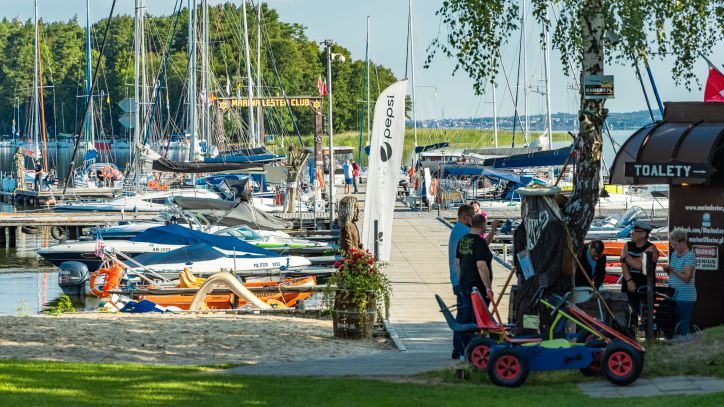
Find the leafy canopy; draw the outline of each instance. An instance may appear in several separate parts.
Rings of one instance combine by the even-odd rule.
[[[538,23],[552,30],[552,47],[560,51],[562,63],[567,75],[571,74],[571,66],[580,67],[586,47],[591,46],[585,40],[582,15],[597,7],[602,7],[605,30],[621,37],[621,42],[607,48],[606,61],[622,63],[645,56],[662,58],[666,56],[674,56],[675,62],[672,74],[677,84],[682,83],[689,89],[694,78],[692,71],[693,63],[701,54],[706,55],[724,39],[724,3],[720,0],[682,0],[672,1],[650,0],[531,0],[532,13]],[[500,68],[500,49],[520,27],[521,2],[507,0],[444,0],[437,13],[448,30],[444,38],[437,38],[430,44],[426,65],[430,64],[438,51],[456,60],[455,71],[462,69],[475,81],[475,93],[482,93],[487,83],[494,81]]]

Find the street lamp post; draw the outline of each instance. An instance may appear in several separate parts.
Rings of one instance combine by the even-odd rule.
[[[334,160],[333,139],[332,99],[332,88],[331,65],[332,61],[335,60],[341,62],[345,62],[345,57],[340,54],[331,53],[331,48],[334,43],[332,40],[326,40],[322,43],[327,47],[327,81],[328,95],[328,124],[329,146],[329,161],[330,165],[329,176],[329,182],[330,190],[329,197],[330,207],[329,211],[330,215],[330,229],[332,229],[335,211],[334,208],[335,203],[334,198],[334,181],[336,165]]]

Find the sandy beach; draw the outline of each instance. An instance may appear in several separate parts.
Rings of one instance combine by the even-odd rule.
[[[88,313],[54,316],[0,316],[0,358],[8,358],[81,362],[128,362],[156,364],[205,365],[268,363],[361,355],[394,350],[386,339],[374,339],[362,341],[343,340],[332,337],[332,321],[288,316],[231,315],[190,315],[152,314],[136,315]]]

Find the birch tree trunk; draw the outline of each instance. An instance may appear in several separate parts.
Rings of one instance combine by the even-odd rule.
[[[583,92],[583,75],[604,75],[604,48],[603,40],[605,7],[601,0],[591,0],[583,3],[582,9],[579,13],[583,34],[583,42],[588,45],[583,49],[581,79],[581,109],[579,113],[579,134],[575,141],[576,161],[576,170],[572,195],[564,210],[564,216],[571,234],[574,250],[579,253],[583,245],[584,240],[595,214],[595,209],[600,193],[600,179],[602,144],[602,126],[608,112],[604,107],[605,100],[584,99]]]

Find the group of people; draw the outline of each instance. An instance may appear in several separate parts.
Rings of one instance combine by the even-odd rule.
[[[493,276],[491,264],[493,257],[489,245],[499,226],[497,221],[492,222],[490,230],[486,235],[487,215],[481,212],[479,203],[474,201],[469,205],[460,206],[457,213],[457,220],[450,234],[448,250],[450,280],[456,297],[457,312],[456,321],[463,324],[475,322],[470,296],[474,287],[481,293],[487,305],[493,300],[492,280]],[[696,258],[688,245],[686,231],[674,228],[669,237],[670,251],[668,264],[662,268],[668,273],[668,284],[676,290],[674,296],[677,312],[676,338],[682,340],[689,338],[692,313],[696,299],[695,276]],[[649,252],[655,265],[659,254],[657,247],[649,241],[651,226],[641,222],[635,222],[631,234],[631,239],[622,250],[620,260],[622,272],[622,291],[626,293],[631,313],[630,326],[637,325],[641,307],[639,289],[647,284],[642,258]],[[606,272],[605,244],[600,240],[594,240],[584,245],[579,257],[575,278],[576,287],[588,287],[592,284],[597,289],[602,289]],[[452,359],[462,358],[470,336],[463,333],[454,333]]]
[[[676,334],[678,338],[687,339],[690,334],[691,318],[697,297],[695,283],[695,276],[696,258],[688,243],[687,232],[677,227],[669,234],[669,256],[668,265],[663,266],[664,271],[668,274],[668,285],[675,289],[673,299],[676,305],[677,315]],[[652,262],[656,265],[659,255],[659,249],[649,241],[651,226],[640,222],[635,222],[631,235],[631,241],[624,246],[620,258],[622,273],[622,289],[627,295],[631,311],[631,318],[630,325],[636,324],[640,311],[640,296],[639,289],[647,284],[643,260],[646,253],[650,253]]]
[[[487,305],[493,299],[492,282],[492,262],[493,256],[489,246],[499,226],[498,220],[493,222],[487,234],[487,216],[480,211],[480,207],[466,204],[459,207],[457,214],[457,220],[450,234],[448,249],[450,278],[454,293],[456,297],[457,312],[456,321],[462,323],[472,323],[474,316],[470,296],[475,288],[481,293]],[[462,333],[454,333],[452,359],[458,359],[464,356],[465,347],[469,341],[469,335]]]
[[[343,169],[345,181],[344,194],[350,194],[352,188],[354,189],[353,193],[356,194],[358,193],[358,182],[360,174],[360,168],[358,164],[353,160],[346,160],[343,166]]]

